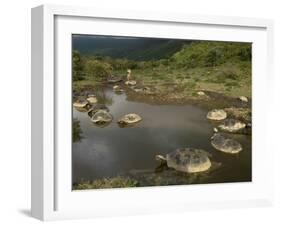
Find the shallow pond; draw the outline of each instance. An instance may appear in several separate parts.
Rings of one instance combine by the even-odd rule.
[[[103,88],[103,94],[109,101],[108,107],[114,118],[112,122],[107,126],[103,128],[98,127],[91,122],[86,112],[80,112],[73,108],[73,118],[79,119],[82,132],[82,139],[78,142],[73,143],[72,150],[72,166],[73,184],[82,180],[93,180],[105,177],[114,177],[120,175],[127,175],[134,176],[141,181],[141,186],[149,186],[155,184],[163,184],[162,182],[154,183],[156,174],[158,180],[162,176],[167,184],[207,183],[222,182],[251,181],[251,136],[241,135],[230,135],[242,144],[244,150],[237,155],[233,155],[222,153],[216,150],[211,146],[210,139],[213,134],[213,127],[206,117],[207,111],[198,107],[190,105],[154,105],[128,101],[125,93],[121,94],[115,94],[111,88]],[[205,150],[212,154],[211,160],[216,163],[220,163],[216,169],[212,171],[204,173],[204,177],[187,180],[182,180],[185,175],[176,173],[172,170],[154,173],[154,169],[160,164],[155,159],[155,154],[164,154],[174,150],[180,147],[189,147],[200,148]],[[126,113],[136,113],[140,115],[143,120],[132,127],[122,128],[118,127],[117,120]],[[175,178],[170,182],[169,177]],[[151,181],[146,179],[151,177]]]

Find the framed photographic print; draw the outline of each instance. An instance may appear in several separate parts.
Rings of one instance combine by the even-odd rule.
[[[272,169],[272,150],[268,149],[266,117],[271,103],[269,99],[272,82],[272,21],[263,19],[186,15],[166,13],[130,12],[47,5],[32,9],[32,216],[44,220],[181,211],[199,209],[270,205],[272,201],[272,180],[269,176]]]

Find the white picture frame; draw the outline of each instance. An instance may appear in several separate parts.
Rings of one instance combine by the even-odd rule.
[[[271,103],[268,97],[272,91],[273,79],[272,67],[273,57],[273,24],[271,20],[249,18],[174,14],[168,12],[164,13],[121,11],[113,9],[102,10],[79,7],[48,5],[44,5],[32,9],[32,187],[31,213],[33,217],[43,220],[50,220],[107,216],[181,211],[212,208],[247,207],[271,205],[273,201],[273,180],[269,175],[273,168],[273,150],[270,149],[266,139],[267,129],[266,119]],[[71,33],[123,35],[130,36],[180,38],[231,41],[247,41],[253,43],[253,158],[253,182],[243,183],[213,184],[139,188],[95,190],[77,192],[70,189],[71,161],[71,142],[59,134],[65,131],[70,134],[64,137],[70,137],[71,127],[69,122],[70,112],[70,86],[66,85],[71,81],[70,53],[71,47],[69,40]],[[184,32],[185,28],[192,32],[188,35]]]

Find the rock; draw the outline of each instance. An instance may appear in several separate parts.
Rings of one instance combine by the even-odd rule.
[[[206,95],[205,92],[201,91],[199,91],[196,93],[200,96],[205,96]]]
[[[156,93],[153,91],[152,90],[150,87],[144,86],[132,86],[132,88],[135,92],[143,94],[152,95]]]
[[[138,93],[142,93],[143,91],[143,87],[133,86],[132,85],[132,90]]]
[[[113,85],[113,90],[116,92],[124,92],[124,91],[120,86],[116,85],[114,87]]]
[[[94,123],[99,125],[106,124],[110,123],[113,119],[112,115],[105,110],[99,110],[92,116],[91,121],[94,122]]]
[[[118,121],[119,124],[133,124],[138,122],[142,120],[142,119],[139,115],[134,113],[129,113],[131,114],[127,114],[120,118]]]
[[[239,131],[245,128],[246,126],[246,124],[238,120],[234,119],[226,119],[222,124],[218,126],[220,130],[225,131],[232,133],[238,132]]]
[[[134,80],[128,80],[130,81],[126,81],[125,84],[131,86],[133,86],[137,84],[138,83]]]
[[[241,144],[233,139],[228,138],[218,133],[215,133],[211,139],[211,143],[214,148],[220,151],[227,153],[234,154],[238,153],[242,151],[242,147]]]
[[[207,115],[207,118],[211,120],[222,120],[226,118],[227,117],[227,113],[224,110],[220,109],[215,109],[210,111],[209,111]]]
[[[87,98],[87,101],[91,104],[96,104],[98,101],[96,97],[95,96],[91,96]]]
[[[239,99],[243,102],[248,102],[248,98],[244,96],[240,96]]]

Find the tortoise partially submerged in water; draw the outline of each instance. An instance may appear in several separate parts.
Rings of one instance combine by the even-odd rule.
[[[109,110],[107,106],[103,104],[97,104],[93,106],[89,109],[88,114],[89,117],[93,117],[94,114],[100,110],[103,110],[109,112]]]
[[[87,101],[91,104],[96,104],[98,102],[97,97],[93,94],[89,95],[88,96]]]
[[[110,123],[113,119],[113,117],[110,113],[105,110],[99,110],[91,117],[91,121],[98,125],[102,125]]]
[[[215,133],[211,139],[211,143],[214,148],[218,150],[226,153],[235,154],[240,152],[241,150],[242,152],[242,147],[240,143],[233,139],[229,138],[228,138],[224,136],[219,133]]]
[[[222,109],[214,109],[210,111],[209,111],[207,115],[207,118],[211,120],[215,120],[220,121],[218,120],[223,120],[227,117],[227,113]]]
[[[77,99],[73,104],[73,108],[74,106],[76,110],[84,112],[87,111],[87,110],[90,106],[88,101],[84,99]]]
[[[200,149],[190,148],[179,148],[172,152],[168,153],[165,157],[161,155],[156,155],[156,160],[164,162],[166,162],[168,167],[176,170],[182,172],[191,173],[202,172],[208,170],[211,166],[212,165],[210,160],[209,157],[210,154],[205,151]]]
[[[127,114],[120,118],[118,121],[119,124],[124,125],[133,124],[138,122],[142,120],[142,119],[139,115],[134,113],[129,113],[131,114]]]
[[[251,122],[252,117],[252,113],[251,108],[244,108],[231,107],[223,109],[228,113],[226,114],[236,119],[241,120],[245,122]]]
[[[240,131],[246,127],[246,124],[236,119],[226,119],[222,124],[218,126],[219,128],[220,129],[224,131],[231,132],[229,133],[234,133]]]

